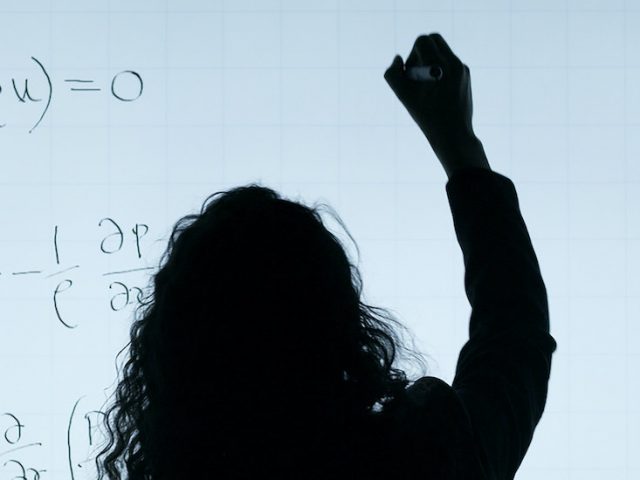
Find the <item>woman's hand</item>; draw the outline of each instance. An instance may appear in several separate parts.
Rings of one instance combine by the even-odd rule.
[[[472,121],[472,97],[470,81],[470,71],[451,50],[439,33],[418,36],[404,66],[400,55],[396,56],[392,64],[384,73],[384,78],[426,136],[449,177],[457,169],[469,166],[476,166],[490,168],[480,141],[473,132]],[[405,69],[428,65],[439,65],[443,71],[442,79],[433,81],[422,81],[409,78]]]

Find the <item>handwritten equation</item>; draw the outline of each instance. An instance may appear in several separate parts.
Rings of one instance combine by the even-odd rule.
[[[131,233],[125,232],[115,220],[109,217],[104,217],[98,223],[98,227],[109,229],[109,233],[104,236],[100,242],[99,249],[102,254],[111,255],[121,251],[127,239],[134,249],[138,258],[142,258],[142,239],[150,232],[147,224],[135,223],[131,229]],[[52,293],[52,304],[57,320],[66,328],[76,328],[78,324],[71,324],[64,314],[62,306],[64,302],[65,292],[69,292],[74,283],[68,272],[79,268],[81,265],[74,265],[49,274],[42,270],[28,270],[8,272],[0,271],[0,277],[7,276],[43,275],[47,278],[65,274],[64,278],[57,283]],[[110,310],[119,311],[128,306],[144,300],[144,293],[141,288],[129,285],[121,281],[114,281],[109,284],[109,289],[113,291],[109,302]],[[52,239],[53,249],[55,256],[56,265],[60,265],[59,242],[59,227],[55,225]],[[104,272],[102,276],[118,275],[147,270],[154,270],[156,267],[142,267],[124,270]]]
[[[47,470],[40,468],[29,460],[24,459],[26,453],[43,446],[41,441],[28,442],[25,437],[30,433],[32,438],[40,432],[35,431],[15,414],[10,412],[0,412],[0,475],[0,479],[23,480],[39,480]],[[88,410],[80,418],[77,412],[79,403],[85,397],[80,397],[74,404],[69,414],[66,433],[66,439],[60,439],[60,443],[66,440],[67,457],[66,461],[70,479],[75,480],[77,472],[89,463],[93,465],[95,459],[89,457],[89,448],[96,447],[94,431],[99,430],[106,413],[99,410]],[[86,458],[79,461],[74,459],[75,453],[83,446],[87,452]]]
[[[137,100],[142,95],[143,89],[143,81],[140,75],[136,72],[132,70],[124,70],[117,73],[111,78],[110,85],[110,94],[119,101],[130,102]],[[43,64],[36,57],[31,57],[45,77],[48,88],[48,92],[42,112],[40,116],[29,132],[30,134],[39,125],[46,114],[51,104],[54,90],[51,78]],[[93,86],[94,79],[77,79],[64,79],[64,82],[70,85],[69,91],[74,92],[101,92],[102,88]],[[23,91],[20,93],[16,84],[15,78],[11,78],[11,84],[17,100],[22,103],[33,102],[42,102],[45,98],[34,98],[29,90],[28,82],[29,78],[25,78]],[[133,95],[126,96],[121,92],[118,86],[122,78],[132,77],[138,86],[137,92]],[[0,95],[4,92],[0,83]],[[5,127],[6,123],[0,124],[0,128]]]
[[[38,438],[43,432],[35,425],[35,419],[30,420],[28,414],[23,415],[5,410],[0,412],[0,480],[40,480],[51,477],[52,472],[42,466],[41,457],[50,458],[40,450],[47,446]],[[65,445],[64,467],[67,471],[65,478],[76,480],[81,472],[88,472],[95,467],[95,455],[90,450],[98,446],[97,442],[105,415],[102,411],[86,406],[82,409],[81,400],[86,396],[81,396],[70,406],[65,434],[59,440],[58,445]],[[143,223],[134,223],[124,226],[111,217],[105,217],[96,222],[99,230],[96,241],[96,249],[102,255],[113,255],[127,251],[138,259],[143,258],[149,237],[149,226]],[[51,297],[57,320],[63,328],[72,329],[78,326],[64,315],[65,296],[73,291],[74,283],[70,272],[78,270],[79,264],[49,272],[42,270],[0,271],[0,277],[43,276],[43,278],[62,277],[54,286]],[[109,303],[111,311],[119,311],[132,304],[143,300],[143,290],[124,281],[112,281],[107,288],[112,291]],[[64,243],[59,226],[54,224],[51,244],[56,266],[63,266],[60,251]],[[155,267],[143,267],[124,270],[102,272],[102,276],[123,275],[132,272],[155,269]]]

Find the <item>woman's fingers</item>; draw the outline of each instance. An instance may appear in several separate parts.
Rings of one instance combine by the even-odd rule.
[[[442,36],[438,33],[434,33],[430,35],[442,57],[444,62],[446,66],[453,69],[457,67],[461,67],[462,63],[460,59],[455,55]]]
[[[395,93],[400,99],[400,94],[404,89],[406,82],[404,66],[401,55],[396,55],[392,63],[384,73],[384,78]]]
[[[409,68],[417,66],[424,66],[436,63],[441,63],[443,59],[438,50],[438,48],[434,40],[431,35],[421,35],[416,40],[406,62],[406,68]]]

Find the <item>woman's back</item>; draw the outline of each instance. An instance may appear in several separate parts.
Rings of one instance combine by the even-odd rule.
[[[264,426],[253,426],[240,422],[236,427],[236,433],[242,432],[246,434],[225,458],[225,462],[218,465],[214,451],[206,452],[217,447],[202,442],[194,450],[191,442],[182,442],[180,448],[185,447],[190,449],[181,453],[182,462],[171,462],[178,467],[163,478],[197,478],[252,479],[257,477],[303,479],[397,480],[430,479],[434,480],[473,479],[480,480],[486,478],[469,422],[452,388],[440,379],[433,377],[423,377],[403,394],[390,403],[385,410],[372,415],[346,430],[321,433],[317,436],[309,435],[308,431],[298,436],[287,426],[274,426],[270,433],[265,434]]]

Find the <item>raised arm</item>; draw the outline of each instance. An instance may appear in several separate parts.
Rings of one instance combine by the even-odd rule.
[[[458,172],[451,177],[446,187],[457,237],[463,253],[465,269],[464,287],[472,309],[469,328],[469,339],[461,349],[452,386],[458,394],[469,415],[479,445],[490,470],[499,479],[513,479],[532,440],[533,434],[545,408],[552,355],[557,345],[549,331],[549,317],[546,291],[534,250],[519,208],[515,187],[507,177],[488,170],[476,168]]]
[[[558,346],[549,332],[549,317],[546,290],[528,232],[520,211],[515,187],[510,179],[491,170],[480,141],[474,134],[472,126],[472,101],[469,69],[453,53],[439,34],[419,36],[404,66],[399,55],[385,73],[386,80],[426,136],[449,178],[446,188],[458,241],[461,247],[465,266],[465,289],[472,308],[468,340],[461,350],[452,386],[468,415],[481,458],[491,478],[512,480],[528,448],[545,407],[552,354]],[[441,80],[425,81],[412,80],[408,73],[414,66],[436,65],[442,68]]]

